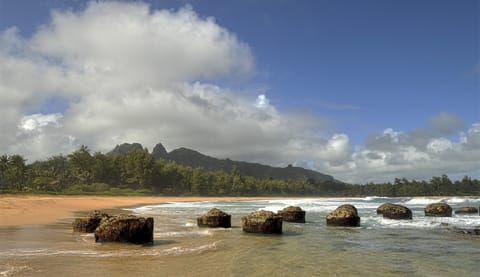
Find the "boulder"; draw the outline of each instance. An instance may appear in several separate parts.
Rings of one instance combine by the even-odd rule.
[[[451,217],[452,215],[452,208],[446,203],[440,202],[442,203],[433,203],[426,206],[424,210],[425,214],[425,216],[438,217]]]
[[[252,213],[246,216],[242,217],[242,229],[244,232],[251,233],[276,234],[282,234],[282,217],[270,211],[261,210]]]
[[[199,217],[197,217],[197,223],[198,227],[208,227],[215,228],[219,227],[226,228],[230,228],[231,226],[231,215],[228,214],[216,208],[214,208],[205,214]]]
[[[152,217],[147,218],[130,215],[119,215],[121,216],[116,216],[103,220],[95,231],[95,242],[119,242],[139,244],[144,244],[153,243],[153,237],[154,221]]]
[[[377,214],[382,214],[384,218],[395,219],[412,219],[412,211],[408,208],[404,206],[396,204],[388,203],[384,203],[386,204],[383,204],[377,208]]]
[[[278,215],[282,217],[282,220],[288,222],[305,223],[305,214],[306,212],[304,211],[299,207],[294,206],[290,206],[278,211]]]
[[[479,212],[479,210],[475,207],[460,207],[462,208],[458,208],[455,212],[455,214],[478,214]]]
[[[468,228],[454,228],[453,230],[458,233],[460,234],[471,235],[480,235],[480,228],[466,229]]]
[[[346,204],[338,207],[337,208],[337,209],[326,216],[326,221],[328,226],[345,226],[356,227],[360,226],[360,218],[358,215],[357,209],[352,205]]]
[[[101,221],[110,217],[108,214],[104,213],[100,212],[102,211],[95,210],[88,218],[76,218],[72,224],[73,226],[73,231],[78,232],[93,233],[98,226],[100,225]]]

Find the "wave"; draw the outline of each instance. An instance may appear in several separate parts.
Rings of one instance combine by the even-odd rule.
[[[20,273],[25,270],[30,269],[28,266],[19,266],[7,264],[3,265],[0,265],[0,276],[2,277],[6,277],[19,274]]]
[[[480,198],[464,197],[433,197],[435,198],[429,197],[413,197],[415,198],[411,198],[404,201],[403,204],[410,205],[427,205],[433,203],[439,202],[443,202],[452,205],[461,205],[466,204],[479,205],[480,203]]]
[[[109,251],[95,250],[66,250],[44,249],[39,249],[25,250],[15,249],[3,251],[0,251],[0,255],[4,257],[24,257],[47,256],[73,256],[96,257],[120,257],[143,256],[179,256],[177,255],[200,253],[217,249],[220,241],[215,241],[213,243],[190,247],[184,247],[180,246],[164,249],[155,246],[149,247],[144,247],[127,250],[113,250]],[[0,276],[9,276],[25,268],[11,266],[5,265],[7,266],[0,266]]]
[[[195,237],[212,236],[212,230],[206,229],[202,230],[188,231],[175,231],[159,232],[155,232],[154,234],[155,238],[162,238],[169,237],[167,238],[180,237]]]

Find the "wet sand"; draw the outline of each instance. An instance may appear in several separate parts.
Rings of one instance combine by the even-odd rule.
[[[12,226],[34,224],[48,224],[63,218],[72,217],[74,212],[98,209],[126,207],[131,206],[147,204],[156,204],[170,202],[185,202],[202,201],[231,200],[266,199],[259,197],[182,197],[126,196],[61,196],[39,195],[0,195],[0,226]]]

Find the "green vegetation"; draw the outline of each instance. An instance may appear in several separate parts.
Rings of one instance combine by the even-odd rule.
[[[435,177],[428,181],[397,179],[392,183],[356,185],[342,183],[334,180],[316,180],[311,178],[292,180],[265,178],[261,179],[242,175],[234,164],[229,171],[206,171],[202,169],[185,166],[161,159],[156,160],[146,149],[134,149],[122,155],[114,154],[92,153],[85,145],[67,156],[54,156],[44,161],[36,161],[31,164],[26,164],[26,160],[20,155],[0,156],[0,192],[26,193],[83,194],[119,195],[155,195],[251,196],[255,195],[330,196],[363,196],[367,195],[390,196],[468,195],[480,195],[480,181],[466,176],[461,180],[452,182],[446,175]]]

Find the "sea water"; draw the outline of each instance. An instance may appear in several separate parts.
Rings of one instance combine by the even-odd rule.
[[[468,197],[450,197],[441,199],[421,198],[395,198],[368,197],[364,198],[326,198],[237,201],[177,202],[124,209],[123,212],[155,217],[154,245],[144,246],[112,243],[96,244],[92,234],[80,234],[71,232],[71,219],[66,219],[50,225],[32,225],[0,228],[0,276],[236,276],[478,276],[480,269],[480,236],[462,233],[457,231],[480,228],[480,215],[454,215],[448,218],[424,216],[423,209],[427,204],[441,201],[450,204],[454,209],[465,206],[480,207],[480,198]],[[283,235],[260,235],[243,233],[241,229],[241,217],[253,211],[262,209],[276,212],[290,205],[299,206],[306,211],[306,224],[283,222]],[[353,228],[326,227],[325,216],[341,204],[353,204],[358,210],[362,226]],[[224,229],[197,228],[196,217],[205,213],[214,206],[232,215],[232,228]],[[413,220],[390,220],[376,214],[376,208],[384,202],[399,203],[413,210]]]

